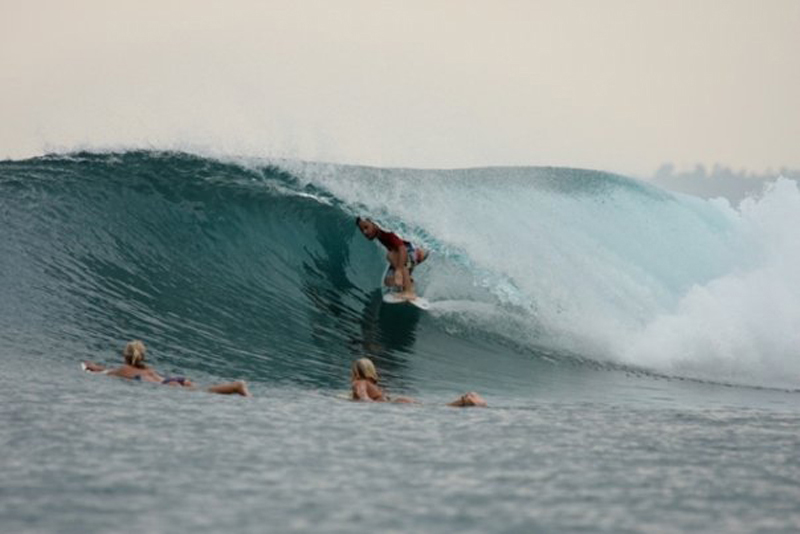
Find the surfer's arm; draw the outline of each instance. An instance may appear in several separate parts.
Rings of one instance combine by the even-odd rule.
[[[87,361],[83,361],[82,364],[84,370],[91,373],[100,374],[125,378],[130,378],[124,374],[122,368],[113,368],[115,369],[107,368],[102,365]]]
[[[83,361],[83,366],[86,371],[96,373],[107,372],[107,369],[102,365],[87,361]]]

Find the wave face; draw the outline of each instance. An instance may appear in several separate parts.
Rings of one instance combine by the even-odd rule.
[[[796,274],[800,265],[800,193],[795,182],[779,179],[757,199],[748,199],[735,209],[726,203],[670,194],[624,177],[593,171],[550,168],[491,168],[445,171],[383,169],[287,161],[217,160],[177,153],[129,152],[107,154],[85,153],[0,163],[0,330],[0,341],[8,352],[50,354],[67,362],[77,353],[102,353],[130,338],[144,338],[168,366],[225,375],[326,385],[340,382],[352,357],[366,354],[378,359],[390,378],[404,368],[428,365],[440,355],[471,353],[466,365],[483,365],[502,352],[507,357],[597,362],[684,377],[780,387],[800,385],[800,286]],[[433,251],[430,260],[416,271],[419,290],[434,303],[430,313],[381,303],[378,285],[384,262],[381,249],[358,234],[352,217],[362,213]],[[437,375],[458,377],[458,357]]]

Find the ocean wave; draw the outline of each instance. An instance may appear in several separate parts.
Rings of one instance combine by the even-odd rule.
[[[474,339],[486,344],[485,358],[509,349],[550,358],[576,358],[676,375],[756,385],[795,386],[800,382],[800,364],[794,353],[800,345],[800,289],[793,275],[800,260],[795,229],[800,215],[800,194],[794,181],[782,180],[735,209],[725,202],[675,195],[624,177],[596,171],[558,168],[492,168],[457,170],[386,169],[280,160],[215,159],[179,153],[137,151],[113,153],[77,153],[0,163],[0,254],[0,285],[6,302],[0,315],[5,345],[33,339],[52,347],[64,344],[100,348],[133,337],[145,337],[169,365],[267,380],[298,380],[323,385],[337,381],[353,356],[371,355],[396,379],[431,351],[458,351]],[[430,313],[382,305],[377,288],[383,263],[382,251],[357,233],[352,216],[363,213],[433,251],[417,275],[420,290],[434,305]]]

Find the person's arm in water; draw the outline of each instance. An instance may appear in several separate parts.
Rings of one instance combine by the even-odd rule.
[[[83,364],[85,370],[89,372],[124,378],[130,378],[123,367],[116,368],[107,368],[102,365],[94,363],[95,362],[84,361]]]
[[[96,373],[107,372],[106,368],[102,365],[98,364],[88,361],[83,361],[83,366],[85,370],[91,372]]]

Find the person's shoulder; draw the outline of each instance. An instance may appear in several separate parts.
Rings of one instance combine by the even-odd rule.
[[[125,378],[135,378],[143,376],[150,376],[153,371],[149,368],[139,368],[126,364],[113,370],[109,374]]]
[[[370,381],[366,380],[366,388],[367,392],[371,399],[376,400],[384,400],[384,395],[383,390],[376,384]]]

